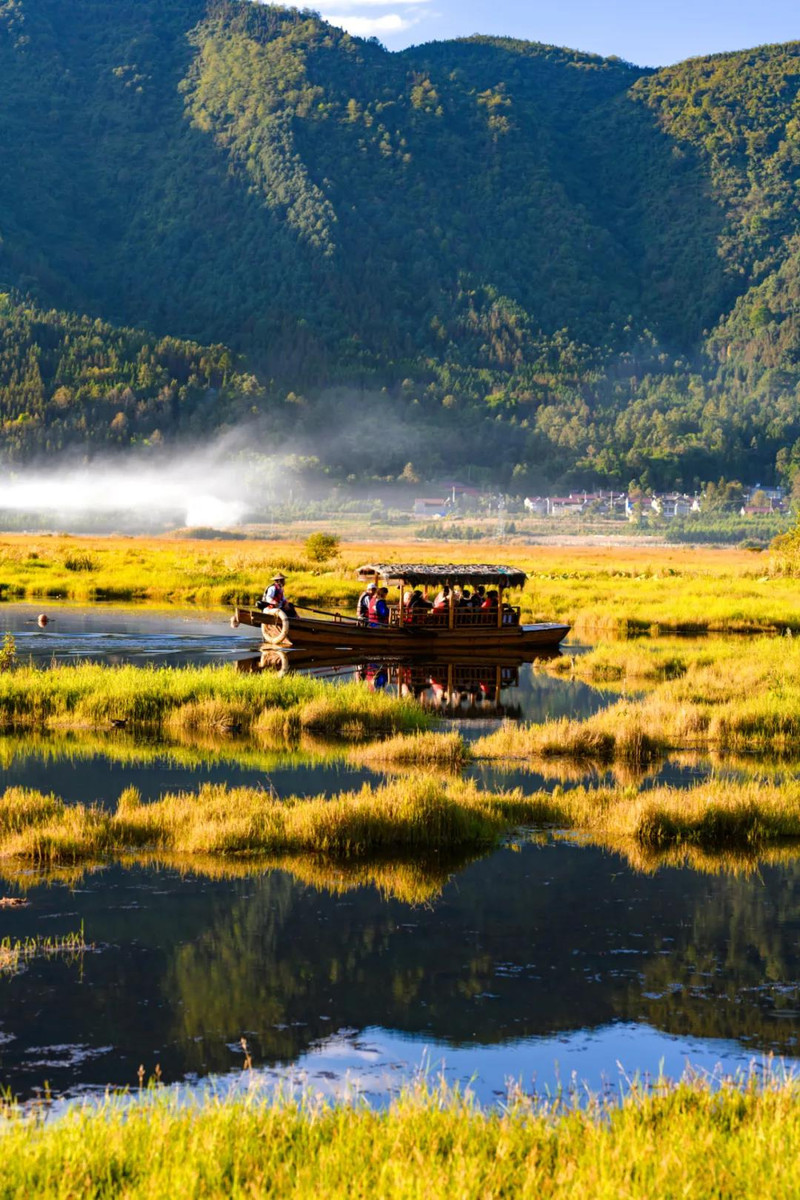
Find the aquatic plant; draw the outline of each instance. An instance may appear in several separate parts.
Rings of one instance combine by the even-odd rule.
[[[793,579],[770,573],[770,563],[742,550],[637,546],[625,547],[557,547],[501,546],[482,542],[479,557],[489,562],[510,558],[530,575],[527,586],[517,598],[525,619],[566,621],[582,632],[618,636],[634,630],[741,631],[800,629],[800,599]],[[352,532],[354,541],[342,544],[337,561],[327,570],[308,560],[299,540],[214,542],[173,538],[71,538],[4,534],[0,540],[0,598],[55,597],[77,600],[130,600],[211,607],[253,603],[262,593],[266,580],[279,568],[287,574],[289,594],[295,602],[316,608],[353,607],[361,587],[353,572],[361,563],[386,557],[386,542],[360,540],[360,531]],[[476,557],[475,549],[444,542],[426,544],[425,558],[469,562]],[[419,544],[398,542],[392,545],[392,557],[407,561],[419,558]],[[90,571],[66,570],[65,558],[83,554],[95,567]]]
[[[534,825],[576,830],[603,844],[620,847],[633,844],[655,850],[693,846],[712,851],[741,848],[752,854],[800,839],[800,780],[775,783],[710,779],[689,789],[617,787],[559,789],[526,795],[519,791],[485,793],[473,783],[421,772],[381,785],[325,797],[283,799],[260,789],[205,784],[198,792],[169,793],[146,805],[133,787],[123,791],[114,810],[65,804],[57,797],[22,788],[9,788],[0,798],[0,859],[25,861],[47,866],[93,861],[106,856],[252,856],[318,854],[333,859],[362,859],[409,850],[432,851],[493,845],[502,833]]]
[[[115,725],[135,728],[163,727],[173,736],[181,731],[221,733],[254,729],[291,739],[305,730],[340,736],[428,728],[433,721],[413,699],[371,693],[356,683],[334,683],[299,675],[282,677],[268,673],[240,673],[232,665],[176,668],[124,666],[111,667],[93,663],[79,663],[40,669],[27,664],[0,676],[0,725],[10,728],[25,726],[93,727]]]
[[[51,957],[61,955],[76,957],[84,952],[88,948],[84,938],[84,929],[82,923],[80,930],[63,935],[44,937],[39,936],[20,939],[6,937],[0,940],[0,976],[17,975],[27,961],[37,957]]]

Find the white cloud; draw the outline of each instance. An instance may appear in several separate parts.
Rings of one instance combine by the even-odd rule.
[[[391,34],[403,32],[412,26],[419,18],[416,14],[412,16],[404,16],[397,12],[375,17],[367,16],[355,16],[349,13],[330,13],[322,10],[321,16],[331,24],[345,29],[354,36],[368,37],[383,34]]]
[[[375,8],[393,6],[398,6],[398,2],[402,8],[407,8],[414,5],[426,4],[429,0],[339,0],[339,7],[344,9],[363,8]]]

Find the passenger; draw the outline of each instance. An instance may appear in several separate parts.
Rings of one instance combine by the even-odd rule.
[[[368,613],[370,627],[378,627],[382,625],[387,625],[389,620],[389,608],[386,599],[388,595],[388,588],[382,587],[376,590],[373,594],[369,602]]]
[[[417,589],[411,592],[405,610],[405,618],[408,623],[421,623],[432,606],[423,596],[421,590]]]
[[[472,598],[472,605],[476,610],[481,608],[485,599],[485,589],[484,585],[478,585]]]
[[[285,577],[282,573],[278,573],[273,578],[271,583],[264,592],[263,599],[259,606],[264,611],[273,611],[278,609],[284,612],[291,618],[296,617],[297,613],[293,604],[286,599],[284,589]]]
[[[497,611],[498,605],[498,593],[495,589],[488,592],[480,607],[482,611],[487,612]]]
[[[445,584],[435,598],[433,605],[433,612],[440,612],[445,611],[449,608],[450,598],[450,586]]]
[[[461,589],[462,590],[458,605],[459,608],[472,608],[472,594],[468,588]]]
[[[377,590],[377,583],[373,581],[367,587],[360,596],[357,603],[357,618],[365,623],[367,623],[369,615],[369,603],[373,595]]]

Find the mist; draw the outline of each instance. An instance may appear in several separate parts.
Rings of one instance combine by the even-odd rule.
[[[251,505],[248,500],[252,469],[236,450],[230,438],[222,439],[207,448],[159,453],[157,458],[144,459],[130,452],[126,457],[93,460],[90,464],[33,465],[0,475],[0,509],[7,525],[13,514],[64,531],[89,523],[100,527],[151,528],[161,526],[211,527],[226,530],[241,523]],[[263,458],[259,463],[259,494],[265,496],[278,469],[277,464]]]

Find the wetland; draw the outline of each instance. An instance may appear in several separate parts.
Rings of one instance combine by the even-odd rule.
[[[390,1121],[419,1102],[433,1121],[436,1087],[468,1088],[488,1114],[509,1097],[563,1097],[585,1108],[588,1092],[626,1106],[632,1080],[680,1079],[689,1066],[702,1087],[725,1091],[724,1078],[800,1059],[800,642],[766,623],[748,636],[651,633],[632,639],[584,621],[558,657],[527,663],[303,662],[260,652],[247,631],[231,629],[222,608],[123,605],[53,597],[0,605],[0,631],[15,639],[12,668],[0,673],[0,944],[18,951],[0,958],[0,1085],[24,1107],[46,1100],[60,1115],[113,1089],[138,1094],[143,1071],[163,1097],[183,1097],[162,1119],[173,1123],[188,1103],[211,1113],[218,1102],[288,1104],[319,1098],[363,1102]],[[566,608],[607,578],[579,578]],[[698,594],[711,583],[701,571],[691,584]]]

